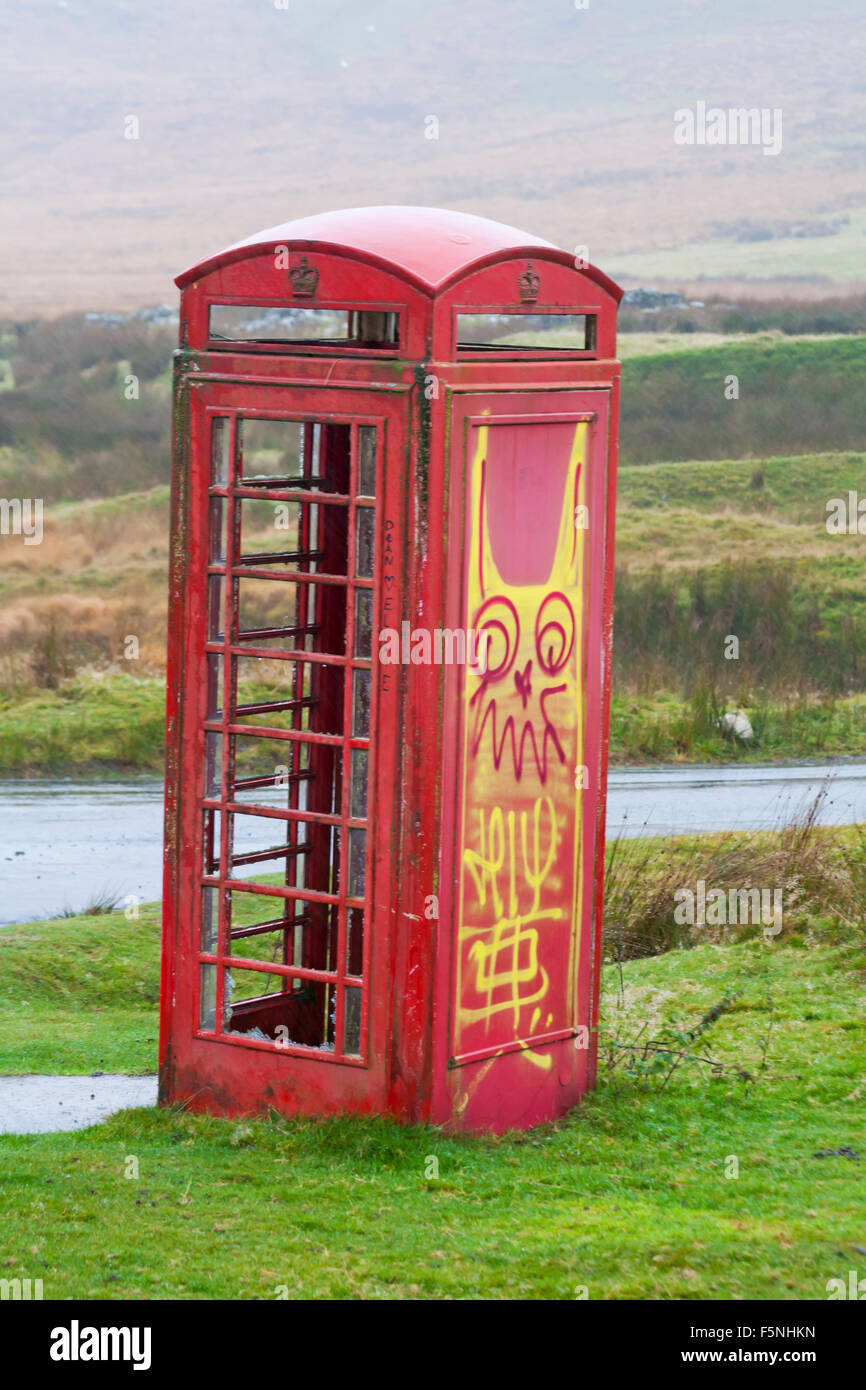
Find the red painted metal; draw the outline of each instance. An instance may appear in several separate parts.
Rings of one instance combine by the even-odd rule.
[[[473,1129],[527,1126],[563,1112],[594,1082],[609,704],[618,381],[615,334],[618,287],[548,243],[494,222],[435,209],[385,208],[323,214],[261,233],[182,274],[181,341],[175,369],[160,1097],[221,1113],[367,1111]],[[458,314],[586,315],[587,343],[571,350],[459,344]],[[425,659],[423,633],[487,633],[487,669]],[[288,338],[305,315],[286,309],[348,315],[346,340]],[[213,306],[241,307],[253,324],[244,341],[211,336]],[[378,656],[386,628],[402,648],[418,637],[417,659],[388,664]],[[274,514],[273,533],[253,523]]]

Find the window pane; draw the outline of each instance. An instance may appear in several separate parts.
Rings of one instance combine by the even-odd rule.
[[[359,987],[346,986],[344,990],[344,1000],[345,1004],[343,1049],[347,1055],[359,1055],[361,1040],[361,991]]]
[[[201,950],[206,953],[212,954],[216,953],[218,936],[218,892],[217,888],[205,887],[202,892]]]
[[[367,670],[355,670],[353,674],[354,685],[353,698],[353,714],[352,737],[368,738],[370,733],[370,710],[371,672]]]
[[[349,852],[348,875],[348,897],[362,899],[365,895],[366,847],[367,830],[357,828],[349,828],[348,833]]]
[[[226,500],[219,496],[213,496],[210,501],[210,515],[209,558],[212,564],[224,562],[226,551]]]
[[[374,556],[375,512],[372,508],[364,507],[358,507],[356,514],[356,544],[355,571],[357,576],[371,578],[373,574]]]
[[[356,590],[355,599],[355,619],[354,656],[362,658],[370,658],[372,650],[372,590]]]
[[[222,417],[212,419],[211,448],[211,486],[226,486],[228,481],[229,445],[229,419]]]
[[[218,874],[220,869],[220,812],[212,809],[206,809],[203,814],[203,875],[210,876]]]
[[[215,1029],[216,1005],[216,977],[217,965],[212,964],[202,964],[200,968],[200,1028],[208,1030]]]
[[[218,799],[221,794],[222,753],[222,734],[215,732],[206,732],[205,737],[205,797],[209,799]]]
[[[364,819],[367,815],[368,773],[369,754],[367,750],[351,749],[352,769],[350,804],[350,816],[354,819]]]
[[[376,428],[372,426],[360,426],[358,431],[359,449],[359,468],[358,491],[361,496],[375,496],[376,488]]]

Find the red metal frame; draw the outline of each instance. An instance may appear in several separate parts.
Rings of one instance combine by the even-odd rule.
[[[166,835],[160,1097],[222,1112],[367,1110],[477,1129],[531,1124],[567,1109],[595,1079],[595,1042],[576,1050],[576,1032],[597,1022],[609,698],[618,381],[615,343],[616,286],[592,268],[577,270],[564,252],[498,224],[424,209],[336,214],[273,230],[182,275],[181,348],[176,361],[167,731]],[[554,801],[582,888],[580,912],[565,886],[557,898],[572,925],[567,957],[547,956],[554,935],[535,932],[542,968],[567,972],[568,1015],[554,1031],[527,1014],[488,1045],[455,1052],[463,837],[464,709],[474,678],[454,665],[383,665],[376,660],[376,632],[402,623],[454,629],[468,623],[467,556],[480,544],[466,500],[472,477],[465,442],[480,423],[512,430],[507,439],[562,441],[585,420],[583,482],[592,523],[580,540],[580,640],[572,675],[590,783],[573,813],[562,796],[565,746],[577,736],[568,712]],[[207,336],[213,303],[384,310],[400,315],[400,345],[228,342]],[[597,317],[593,351],[454,352],[456,313],[571,312]],[[301,475],[250,482],[236,476],[242,420],[292,422],[303,449]],[[292,622],[238,631],[238,589],[255,578],[297,595]],[[240,515],[257,501],[284,507],[296,517],[297,534],[285,549],[241,551]],[[255,736],[285,753],[285,806],[266,801],[275,780],[268,769],[236,776],[233,751]],[[348,831],[367,831],[363,947],[349,941],[348,914],[363,909],[348,890]],[[276,846],[235,847],[230,830],[242,815],[265,835],[283,833],[281,881],[237,879],[231,869],[258,874]],[[237,660],[255,669],[255,658],[286,676],[284,695],[237,702]],[[376,497],[357,494],[360,429],[376,429]],[[371,657],[354,654],[354,594],[373,595]],[[357,518],[375,514],[373,575],[355,575]],[[371,671],[369,735],[353,729],[353,671]],[[352,813],[352,750],[369,753],[366,817]],[[225,973],[251,968],[277,990],[227,998]],[[224,483],[210,477],[213,420],[227,421],[229,473]],[[201,939],[202,890],[218,894],[217,939]],[[314,291],[295,297],[284,268],[314,267]],[[223,758],[218,786],[206,787],[207,754],[219,734]],[[532,789],[518,777],[502,804],[518,817]],[[360,1019],[345,1039],[345,999],[358,989]],[[208,595],[222,586],[222,625],[214,629]],[[214,996],[200,1000],[202,966],[215,972]],[[218,710],[208,702],[220,656],[223,688]],[[212,526],[226,529],[227,555],[213,554]],[[508,691],[528,708],[531,681]],[[537,297],[526,299],[524,280],[540,279]],[[234,1024],[252,1024],[262,1036],[240,1033]]]

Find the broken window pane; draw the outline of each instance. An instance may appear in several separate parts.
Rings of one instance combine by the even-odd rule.
[[[294,988],[294,981],[283,975],[232,966],[225,971],[224,1031],[254,1040],[273,1042],[277,1047],[302,1046],[324,1051],[334,1051],[333,1003],[335,986],[333,981],[302,981],[300,988]]]

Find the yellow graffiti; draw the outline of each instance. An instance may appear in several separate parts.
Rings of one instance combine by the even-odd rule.
[[[483,494],[489,425],[479,426],[470,474],[471,541],[467,558],[467,620],[472,623],[490,594],[503,595],[520,624],[508,689],[488,687],[476,677],[466,679],[463,706],[462,862],[459,909],[456,1016],[458,1029],[483,1022],[486,1035],[494,1018],[501,1019],[493,1045],[520,1042],[524,1057],[547,1070],[553,1061],[523,1047],[541,1025],[568,1026],[582,900],[580,791],[576,788],[575,767],[583,763],[583,703],[580,691],[583,644],[584,532],[575,533],[575,509],[585,509],[589,426],[575,422],[552,569],[544,583],[506,584],[496,566]],[[546,667],[539,657],[537,628],[544,603],[566,595],[574,623],[570,654],[545,647]],[[554,990],[544,962],[545,933],[568,928],[568,981],[556,977]],[[564,831],[575,850],[567,865],[556,858]],[[559,641],[561,614],[555,613],[550,642]]]
[[[462,926],[460,940],[476,937],[467,954],[475,969],[473,984],[478,996],[487,998],[483,1007],[460,1009],[464,1021],[489,1020],[496,1013],[512,1010],[515,1030],[518,1026],[520,1008],[543,999],[548,989],[548,975],[538,961],[539,933],[533,923],[561,920],[564,914],[560,906],[541,908],[542,888],[554,865],[558,840],[556,810],[551,797],[537,797],[532,814],[531,852],[527,811],[519,812],[519,833],[522,861],[518,866],[514,810],[504,815],[501,807],[493,808],[488,829],[483,808],[478,811],[480,851],[465,848],[463,858],[475,884],[477,906],[486,907],[489,893],[494,921],[492,927]],[[546,810],[549,820],[546,852],[542,862],[542,814]],[[532,894],[525,911],[520,912],[520,888],[528,888]],[[510,997],[493,1002],[495,992],[507,989]]]

